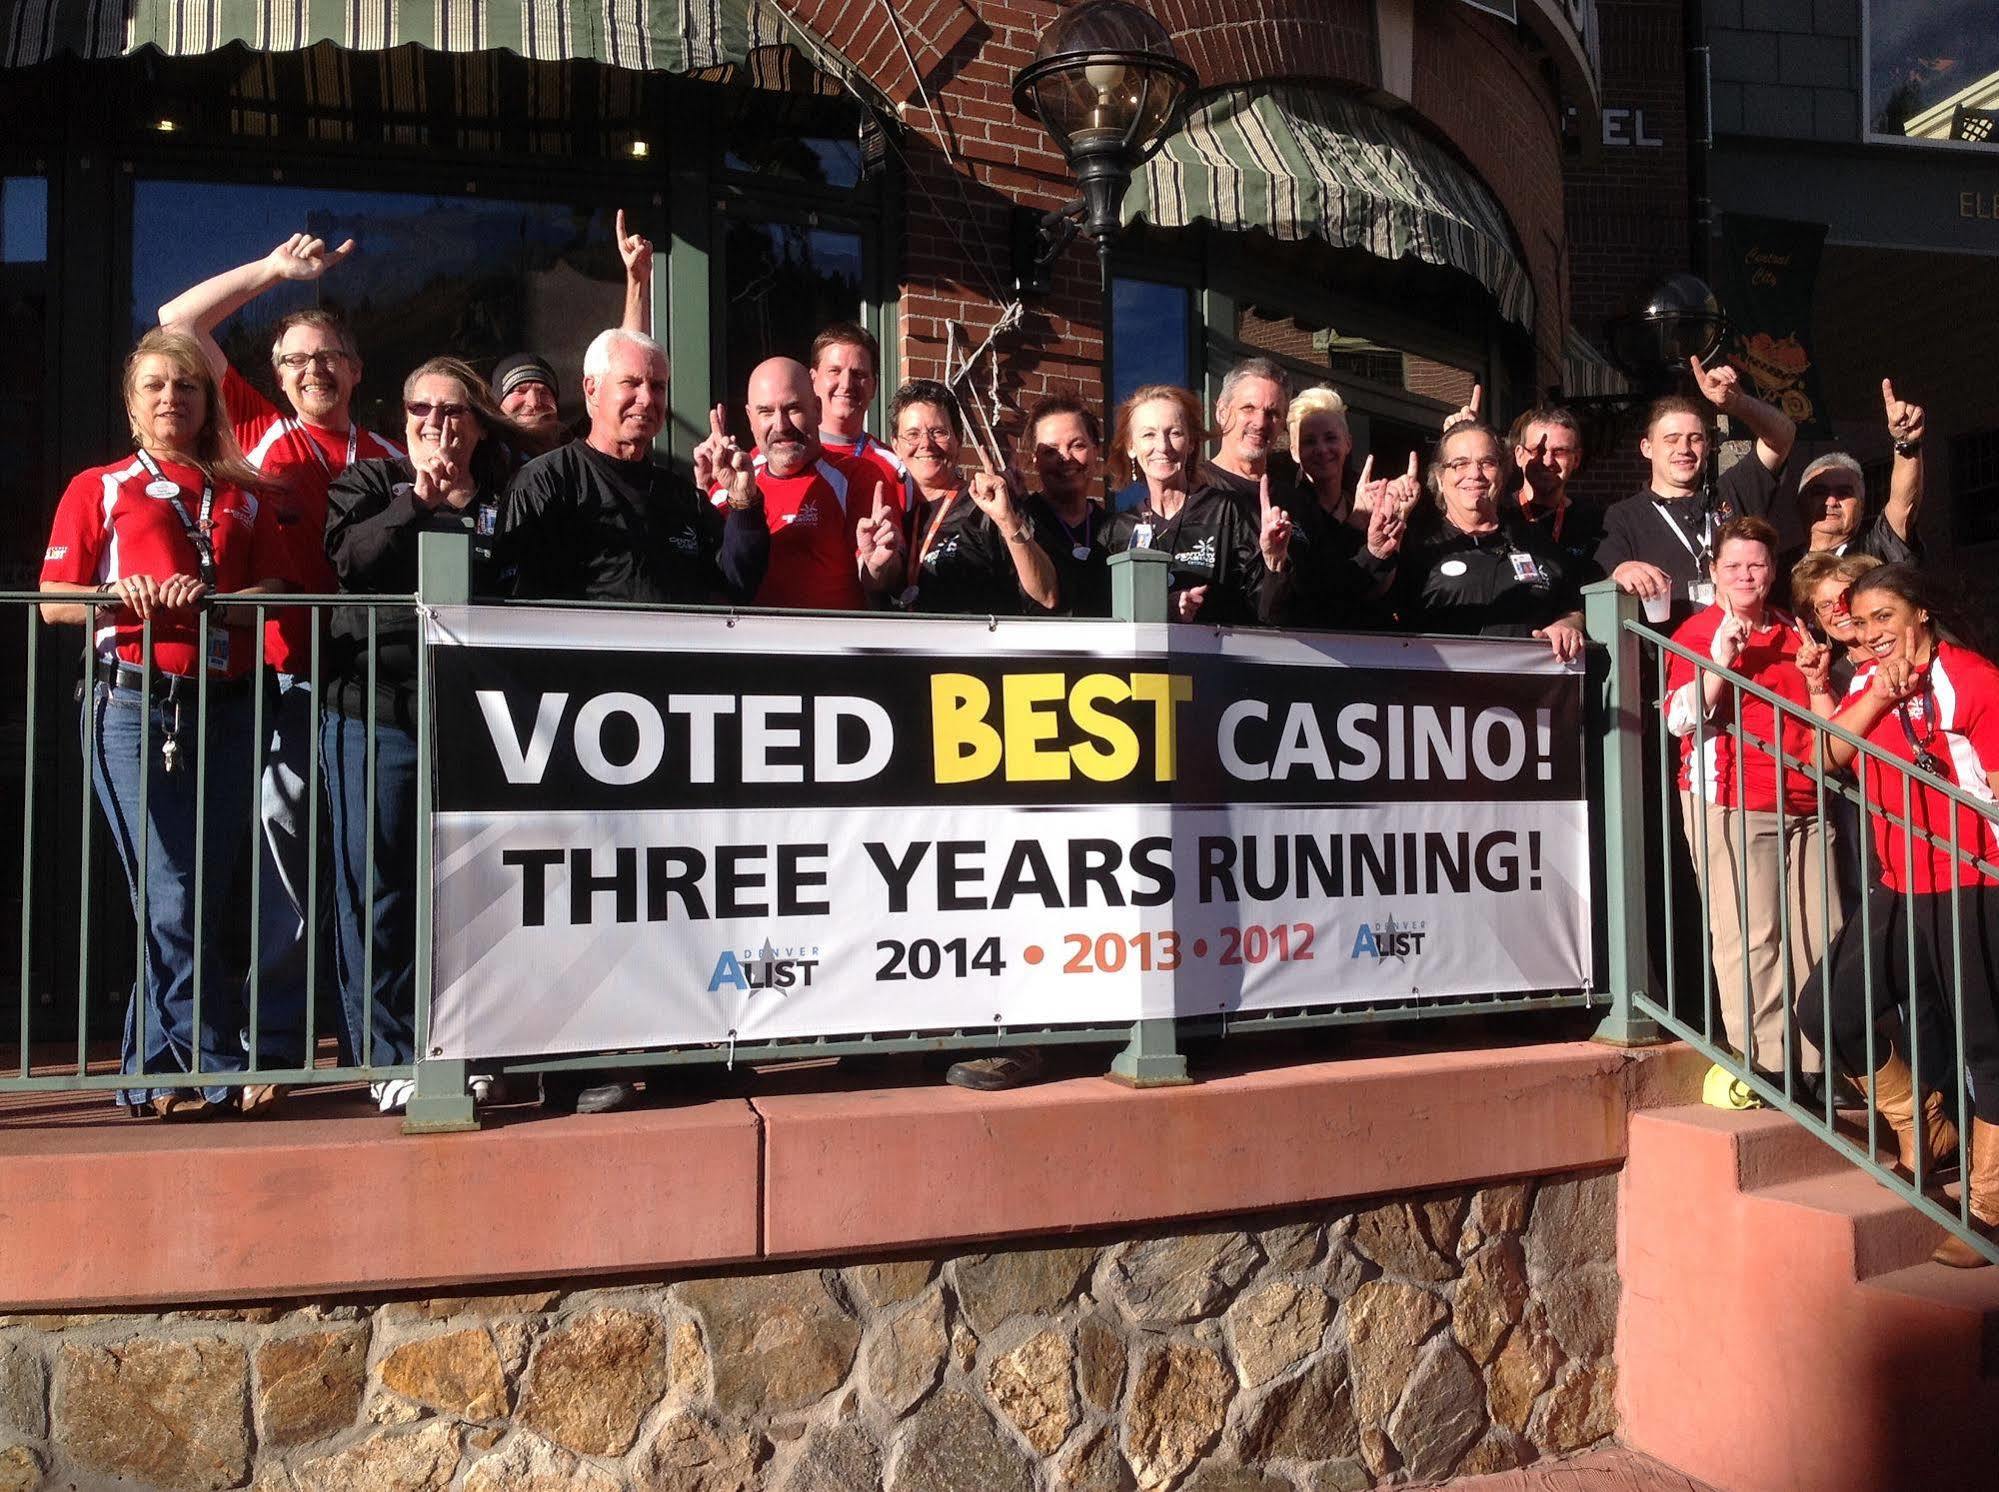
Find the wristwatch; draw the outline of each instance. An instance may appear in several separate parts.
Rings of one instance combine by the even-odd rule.
[[[1894,443],[1893,448],[1896,455],[1903,458],[1912,458],[1920,452],[1922,444],[1921,438],[1904,440],[1897,439]]]

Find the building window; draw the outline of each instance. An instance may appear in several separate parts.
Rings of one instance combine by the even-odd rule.
[[[53,479],[47,468],[48,368],[42,351],[48,344],[48,194],[46,181],[38,176],[0,176],[0,337],[14,355],[0,361],[0,492],[17,504],[17,522],[9,525],[11,537],[0,555],[4,570],[0,585],[12,590],[35,588],[46,530],[39,507],[50,495]]]
[[[157,307],[187,286],[221,270],[256,259],[294,232],[307,231],[333,244],[355,238],[358,252],[318,282],[276,287],[224,322],[216,333],[233,367],[271,393],[269,358],[273,325],[287,312],[318,302],[337,308],[347,320],[363,355],[365,375],[355,403],[356,417],[371,428],[399,432],[401,381],[429,356],[454,354],[484,371],[507,353],[531,349],[548,359],[561,377],[565,418],[581,414],[581,356],[595,334],[623,318],[624,272],[613,241],[614,208],[413,193],[340,191],[306,187],[151,179],[136,182],[133,193],[132,316],[134,338],[153,323]]]
[[[1990,429],[1954,437],[1950,442],[1951,490],[1955,541],[1960,544],[1999,541],[1999,429]]]
[[[1109,382],[1112,414],[1135,389],[1150,384],[1189,386],[1192,312],[1191,293],[1186,286],[1121,277],[1113,279]]]
[[[724,343],[718,377],[718,399],[735,411],[742,403],[750,369],[769,356],[787,356],[804,361],[817,330],[834,321],[860,321],[864,308],[864,245],[861,233],[733,216],[726,222],[724,261]]]

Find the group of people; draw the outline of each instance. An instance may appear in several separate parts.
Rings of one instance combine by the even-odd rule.
[[[1886,395],[1898,453],[1887,506],[1868,527],[1859,465],[1844,455],[1816,459],[1784,501],[1795,427],[1723,369],[1690,368],[1695,394],[1660,400],[1645,422],[1649,490],[1602,510],[1570,499],[1584,455],[1582,422],[1559,405],[1527,410],[1504,435],[1482,417],[1480,391],[1445,422],[1430,459],[1389,477],[1360,462],[1342,396],[1324,385],[1293,393],[1279,364],[1252,358],[1227,374],[1211,416],[1186,388],[1142,386],[1104,423],[1084,399],[1053,394],[1028,410],[1016,470],[982,411],[933,380],[908,382],[889,399],[886,441],[865,428],[877,395],[878,346],[855,324],[823,329],[803,362],[773,357],[751,371],[741,397],[748,448],[718,405],[686,478],[653,452],[668,410],[668,359],[648,333],[651,247],[619,220],[627,317],[591,342],[582,366],[583,426],[563,428],[558,372],[532,353],[505,358],[486,377],[453,356],[432,357],[405,377],[398,438],[360,429],[350,414],[363,360],[341,320],[316,308],[280,320],[270,355],[284,410],[228,366],[213,332],[226,317],[275,285],[319,279],[353,251],[302,235],[173,299],[128,359],[123,386],[135,453],[77,476],[61,499],[43,573],[46,617],[93,627],[98,663],[83,722],[95,785],[131,882],[147,954],[126,1024],[127,1103],[165,1118],[231,1106],[268,1113],[281,1087],[149,1088],[148,1073],[302,1064],[309,804],[316,762],[328,803],[344,1057],[366,1068],[401,1068],[414,1056],[416,623],[406,607],[334,606],[321,633],[285,593],[410,594],[423,532],[469,535],[474,598],[738,604],[826,611],[895,607],[918,613],[1109,615],[1111,555],[1146,548],[1166,555],[1172,617],[1183,622],[1527,637],[1572,661],[1584,648],[1580,586],[1607,575],[1690,648],[1988,797],[1999,766],[1983,662],[1952,641],[1914,569],[1922,411]],[[1844,912],[1787,919],[1795,947],[1768,985],[1777,918],[1730,924],[1751,968],[1753,1031],[1740,1025],[1721,920],[1743,883],[1759,909],[1833,839],[1786,768],[1738,741],[1757,732],[1752,701],[1736,734],[1724,679],[1672,678],[1666,724],[1688,740],[1684,821],[1715,922],[1715,964],[1731,1041],[1758,1057],[1782,1019],[1785,969],[1831,968],[1838,1015]],[[227,880],[197,848],[248,828],[251,753],[263,761],[256,1031],[227,962]],[[1867,620],[1873,596],[1891,594],[1920,617],[1897,654]],[[1715,412],[1755,437],[1752,453],[1712,478]],[[1033,1065],[1017,1054],[959,1066],[975,1087],[1019,1081]],[[1770,603],[1779,570],[1797,564],[1802,628]],[[384,1073],[376,1097],[391,1110],[410,1095]],[[1981,1089],[1999,1123],[1999,1065]],[[1999,1217],[1999,1144],[1992,1144],[1991,1208]],[[1892,1119],[1893,1071],[1872,1078]],[[269,739],[250,739],[258,688]]]

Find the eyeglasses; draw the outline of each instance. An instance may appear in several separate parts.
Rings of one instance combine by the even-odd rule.
[[[289,371],[300,372],[311,366],[327,372],[349,360],[349,354],[340,349],[327,349],[310,353],[293,353],[280,356],[277,360],[279,366]]]
[[[1482,458],[1461,457],[1441,462],[1441,470],[1452,476],[1461,475],[1475,466],[1484,474],[1496,474],[1503,469],[1503,462],[1498,458]]]
[[[467,415],[470,407],[462,403],[435,403],[424,401],[412,401],[405,404],[406,413],[411,417],[420,420],[429,419],[434,413],[439,420],[451,420]]]
[[[1814,609],[1817,615],[1824,617],[1847,614],[1849,610],[1849,600],[1846,593],[1834,598],[1815,602]]]

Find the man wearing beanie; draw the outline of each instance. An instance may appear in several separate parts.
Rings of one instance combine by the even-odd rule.
[[[1807,552],[1829,552],[1840,556],[1868,554],[1887,563],[1918,563],[1923,555],[1915,521],[1923,495],[1924,470],[1921,450],[1924,410],[1896,398],[1891,379],[1882,382],[1886,422],[1895,453],[1887,503],[1871,524],[1863,525],[1866,503],[1864,474],[1858,461],[1844,451],[1817,456],[1804,468],[1799,485],[1800,516],[1808,532],[1803,548],[1785,557],[1787,567]]]
[[[538,355],[524,352],[511,355],[497,363],[490,378],[491,391],[502,410],[535,440],[537,453],[546,452],[563,443],[568,435],[559,418],[559,385],[552,366]]]
[[[536,442],[532,454],[541,454],[556,449],[588,426],[573,430],[562,424],[559,411],[560,386],[551,363],[535,353],[519,352],[500,359],[491,376],[490,389],[502,410]],[[621,330],[650,336],[652,316],[651,279],[653,245],[642,235],[628,233],[623,209],[616,213],[615,233],[619,253],[626,269],[626,297]]]

